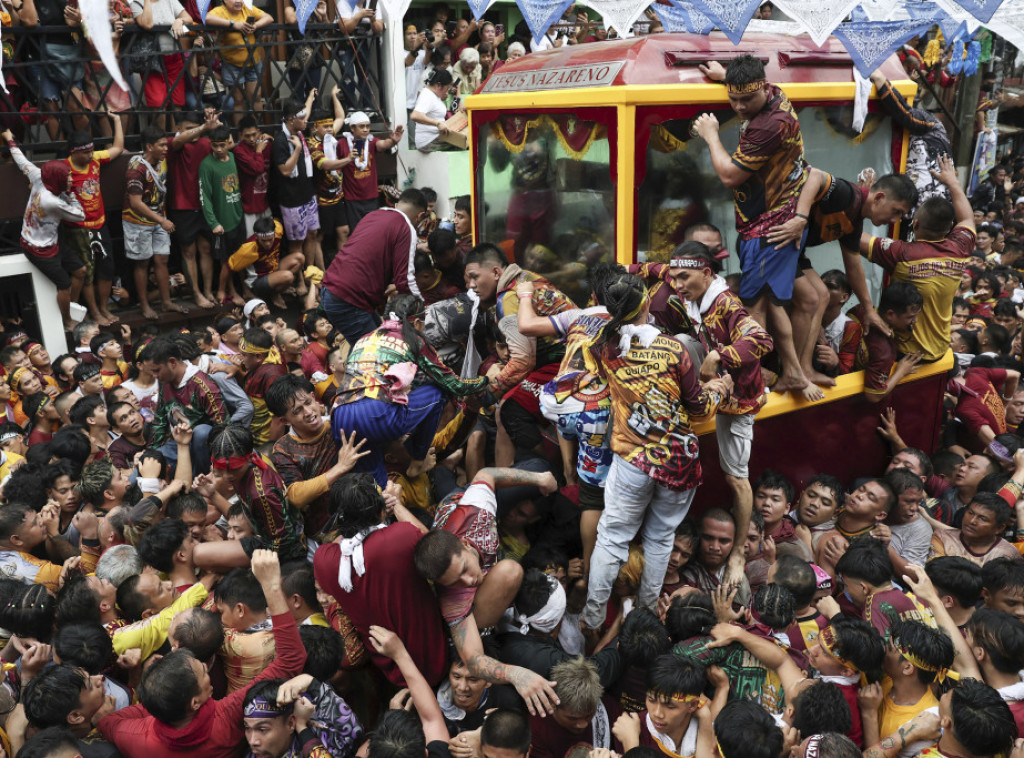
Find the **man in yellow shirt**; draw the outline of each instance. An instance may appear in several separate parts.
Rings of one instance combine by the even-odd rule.
[[[220,36],[218,44],[222,46],[233,46],[220,51],[222,63],[221,74],[223,84],[230,89],[240,118],[242,113],[250,109],[262,111],[262,103],[259,93],[263,69],[264,54],[262,49],[253,47],[256,42],[255,31],[272,23],[273,17],[256,7],[246,7],[243,0],[225,0],[224,4],[209,11],[205,20],[207,26],[227,29]]]
[[[945,632],[916,621],[898,621],[890,628],[883,668],[886,678],[883,682],[884,695],[879,711],[879,735],[869,735],[865,723],[865,744],[874,744],[879,737],[895,734],[900,727],[924,711],[938,712],[939,702],[932,690],[933,682],[943,680],[954,659],[954,644]],[[914,755],[927,745],[908,746],[902,755]]]

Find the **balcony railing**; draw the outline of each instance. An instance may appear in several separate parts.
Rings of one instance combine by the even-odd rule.
[[[46,45],[47,35],[68,34],[69,27],[4,27],[5,52],[3,70],[10,94],[0,93],[0,123],[15,132],[31,158],[45,158],[66,155],[64,142],[72,129],[83,129],[94,134],[98,148],[110,141],[110,121],[101,111],[106,106],[119,112],[129,148],[140,149],[137,134],[152,122],[170,130],[178,113],[212,106],[222,111],[224,124],[233,125],[242,114],[254,113],[263,128],[272,131],[280,121],[280,102],[293,94],[303,100],[312,86],[322,94],[318,102],[330,109],[329,92],[337,85],[346,111],[365,110],[387,121],[387,101],[383,92],[381,38],[359,30],[348,36],[335,24],[308,24],[304,36],[292,25],[272,24],[257,30],[255,45],[220,46],[220,28],[190,25],[187,34],[173,40],[168,26],[145,31],[132,24],[126,25],[119,41],[118,59],[130,92],[125,96],[84,40],[78,42],[77,54],[56,59]],[[222,52],[245,50],[245,69],[262,59],[262,68],[255,92],[235,91],[221,82]],[[148,77],[162,78],[167,95],[146,106],[144,86]],[[42,101],[41,80],[43,76],[62,83],[62,99],[56,103]],[[156,41],[158,35],[172,44],[172,50],[160,50]],[[183,93],[185,105],[174,105],[175,93]],[[69,79],[81,86],[66,86]]]

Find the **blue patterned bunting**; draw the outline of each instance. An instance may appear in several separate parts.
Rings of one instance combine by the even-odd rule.
[[[734,45],[738,45],[749,22],[763,0],[696,0],[690,0],[694,8],[709,18],[729,39]]]
[[[568,7],[573,4],[573,0],[515,0],[533,36],[533,41],[538,45],[550,27],[559,20]]]
[[[868,77],[890,56],[910,39],[926,31],[935,21],[910,20],[879,22],[851,22],[842,24],[834,31],[834,35],[840,40],[851,56],[855,65],[864,77]]]

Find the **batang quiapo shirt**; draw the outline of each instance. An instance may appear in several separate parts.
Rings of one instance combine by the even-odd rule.
[[[589,364],[598,366],[611,391],[613,423],[611,446],[613,452],[648,475],[657,483],[674,490],[686,490],[701,484],[701,472],[697,437],[690,425],[690,416],[701,418],[713,415],[721,402],[721,397],[700,387],[697,374],[682,343],[675,338],[659,335],[645,349],[635,338],[627,352],[620,353],[616,338],[597,346],[589,345],[584,348]]]
[[[923,296],[924,302],[913,330],[896,332],[898,348],[902,354],[922,352],[925,361],[936,361],[943,357],[949,348],[952,301],[960,282],[961,273],[968,264],[976,244],[976,234],[972,223],[959,224],[943,239],[934,241],[918,240],[911,242],[875,237],[870,238],[867,258],[883,267],[895,281],[911,282]]]

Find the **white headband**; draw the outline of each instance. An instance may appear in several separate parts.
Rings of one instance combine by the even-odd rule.
[[[370,124],[370,118],[365,112],[359,111],[351,114],[347,120],[350,125],[356,125],[365,123]]]
[[[710,264],[702,259],[689,257],[682,258],[675,258],[670,261],[669,268],[676,268],[697,269],[710,268]]]
[[[541,632],[552,632],[565,615],[566,605],[566,597],[564,589],[559,581],[548,574],[547,579],[552,588],[552,593],[543,607],[530,617],[520,613],[515,617],[520,625],[519,629],[522,634],[527,634],[531,626]]]

